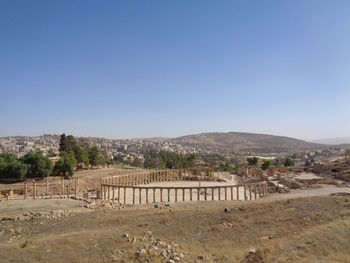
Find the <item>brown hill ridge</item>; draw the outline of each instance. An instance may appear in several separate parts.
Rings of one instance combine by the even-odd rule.
[[[239,132],[234,132],[222,133],[215,132],[211,133],[204,133],[184,136],[172,139],[170,140],[173,142],[192,147],[206,149],[211,151],[215,150],[219,152],[232,152],[236,149],[240,151],[246,152],[250,151],[255,152],[285,152],[309,150],[315,150],[329,147],[326,145],[308,142],[306,141],[288,137],[262,134],[245,133]]]

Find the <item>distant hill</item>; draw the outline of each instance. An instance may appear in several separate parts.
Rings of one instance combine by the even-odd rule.
[[[311,140],[310,142],[321,144],[326,144],[339,145],[350,144],[350,137],[340,137],[336,138],[330,138],[315,140]]]
[[[236,149],[242,152],[246,152],[250,151],[259,153],[268,152],[287,152],[322,149],[327,147],[327,145],[318,144],[288,137],[271,135],[235,132],[229,132],[227,133],[204,133],[193,135],[184,136],[172,139],[171,141],[188,146],[205,149],[212,151],[227,152],[232,152]]]

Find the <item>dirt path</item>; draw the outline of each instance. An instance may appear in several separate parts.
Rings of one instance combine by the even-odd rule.
[[[311,189],[299,190],[292,190],[288,193],[276,193],[268,195],[268,196],[258,200],[255,202],[268,202],[276,200],[283,200],[297,198],[306,197],[323,196],[327,196],[331,194],[332,193],[337,193],[341,192],[350,193],[350,187],[338,187],[334,185],[329,185],[322,184],[318,185],[313,185],[318,188]]]

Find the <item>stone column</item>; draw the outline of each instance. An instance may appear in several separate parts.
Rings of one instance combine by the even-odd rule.
[[[146,204],[148,204],[148,188],[146,188]]]
[[[185,188],[182,188],[183,201],[185,201]]]
[[[246,189],[246,185],[244,185],[244,200],[247,200]]]
[[[231,200],[233,200],[233,187],[231,185],[230,189],[231,187]]]
[[[251,185],[249,185],[249,200],[252,200],[252,192]]]
[[[139,202],[141,205],[142,201],[142,188],[139,188]]]
[[[211,189],[212,201],[214,201],[214,188],[212,187]]]
[[[122,203],[120,201],[120,187],[118,187],[118,203]]]
[[[135,188],[132,188],[133,194],[133,206],[135,203]]]
[[[155,203],[155,188],[153,188],[153,203]]]
[[[62,176],[61,179],[61,193],[64,194],[64,180]]]
[[[227,187],[224,187],[225,199],[226,202],[227,200]]]
[[[190,188],[190,201],[192,201],[192,188]]]
[[[68,182],[69,182],[67,188],[68,192],[67,190],[68,197],[70,195],[71,185],[71,180],[69,177]]]
[[[160,202],[163,202],[163,190],[164,189],[160,188]]]
[[[222,200],[221,199],[221,190],[219,186],[218,188],[218,201]]]
[[[200,189],[201,189],[199,186],[197,193],[197,201],[201,200],[200,199]]]
[[[24,198],[27,199],[27,182],[25,182],[24,185]]]
[[[170,188],[166,189],[168,190],[168,202],[170,202]]]
[[[48,177],[46,177],[46,194],[48,197],[48,192],[49,186]]]
[[[36,183],[34,179],[33,182],[33,199],[36,199]]]
[[[109,184],[107,188],[108,194],[108,202],[110,199],[110,186]]]
[[[205,193],[204,194],[205,200],[207,200],[207,187],[204,188]]]
[[[256,201],[257,197],[257,185],[254,185],[254,198]]]
[[[175,202],[177,202],[177,188],[175,188]]]
[[[238,201],[239,199],[239,187],[237,184],[236,189],[236,195]]]
[[[78,179],[75,179],[75,197],[77,197],[78,189]]]
[[[115,188],[113,184],[112,189],[112,200],[114,203],[115,199]]]
[[[124,196],[124,204],[126,204],[126,187],[124,187],[124,194],[123,192]]]

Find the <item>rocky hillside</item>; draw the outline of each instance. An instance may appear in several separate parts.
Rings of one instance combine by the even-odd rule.
[[[242,152],[252,151],[255,152],[289,152],[296,151],[321,149],[327,147],[326,145],[322,145],[288,137],[259,134],[232,132],[227,133],[203,133],[194,135],[190,135],[171,139],[171,141],[177,143],[188,146],[205,149],[212,151],[227,152],[232,152],[237,149]]]

